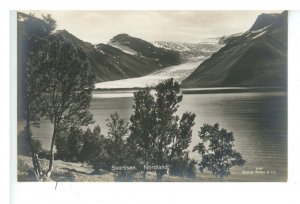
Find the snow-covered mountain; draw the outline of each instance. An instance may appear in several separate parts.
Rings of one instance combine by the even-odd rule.
[[[139,38],[133,37],[127,34],[119,34],[112,38],[108,43],[108,45],[112,46],[122,51],[123,52],[131,55],[138,56],[145,59],[151,59],[157,62],[163,66],[161,67],[164,67],[172,65],[176,65],[181,63],[181,58],[180,54],[176,51],[154,46],[153,44],[144,40]]]
[[[198,43],[179,42],[169,41],[154,41],[153,43],[156,47],[160,47],[166,49],[172,50],[177,52],[181,55],[183,59],[193,58],[194,57],[203,56],[207,57],[211,55],[213,53],[220,48],[219,39],[220,38],[208,38],[210,39],[205,39],[202,41]]]

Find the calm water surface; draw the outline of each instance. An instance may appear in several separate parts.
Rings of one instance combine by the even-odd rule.
[[[265,92],[263,93],[242,93],[198,94],[185,94],[179,108],[178,113],[180,115],[186,111],[192,112],[196,114],[196,123],[193,129],[193,136],[190,150],[199,142],[198,133],[199,129],[204,123],[213,124],[217,122],[224,128],[233,132],[235,139],[235,148],[240,151],[247,163],[245,166],[233,168],[231,178],[235,181],[287,181],[287,95],[283,92]],[[127,92],[114,92],[110,93],[104,92],[98,92],[94,94],[90,109],[94,116],[95,123],[100,125],[103,134],[107,133],[106,120],[110,114],[117,111],[121,117],[129,120],[130,116],[133,112],[132,108],[133,104],[133,95],[131,90]],[[42,140],[44,148],[49,148],[52,131],[52,125],[47,121],[43,121],[40,129],[34,129],[33,132],[34,137]],[[191,152],[191,157],[199,161],[199,154]]]

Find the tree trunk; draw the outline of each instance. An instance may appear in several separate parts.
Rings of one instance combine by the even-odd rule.
[[[54,126],[54,130],[51,143],[50,156],[49,161],[49,165],[47,173],[47,174],[48,179],[51,175],[53,167],[54,154],[53,150],[54,152],[54,147],[56,136],[56,129]]]
[[[146,179],[146,174],[147,172],[144,168],[143,175],[143,181],[147,180]]]
[[[220,181],[223,182],[224,180],[224,176],[220,176]]]
[[[160,182],[162,181],[162,176],[164,176],[160,173],[158,173],[157,176],[157,181]]]
[[[146,170],[145,165],[149,166],[148,165],[147,161],[146,156],[144,156],[144,165],[143,169],[144,167],[143,174],[143,181],[146,181],[146,177],[147,169]],[[147,154],[143,154],[145,155]],[[146,151],[145,150],[145,152],[146,152]]]
[[[162,176],[164,175],[164,172],[161,170],[157,170],[156,173],[157,175],[157,179],[155,179],[159,182],[163,181],[162,180]]]
[[[29,155],[30,155],[32,159],[32,163],[33,165],[34,171],[37,181],[41,181],[40,180],[43,174],[41,168],[39,161],[38,156],[36,152],[34,152],[32,144],[32,140],[30,130],[30,125],[29,116],[26,120],[25,133],[25,139],[28,146]]]

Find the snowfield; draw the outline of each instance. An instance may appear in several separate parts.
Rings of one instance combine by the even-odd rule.
[[[259,29],[252,31],[250,30],[246,32],[246,36],[244,37],[255,39],[261,36],[267,32],[267,31],[266,29],[272,25],[268,25],[270,26],[266,26],[260,29]]]
[[[261,36],[267,32],[268,31],[264,31],[262,32],[257,35],[251,38],[254,39],[255,39]]]
[[[125,53],[132,55],[137,55],[138,53],[127,46],[122,45],[118,42],[109,42],[108,44],[111,46],[116,48],[124,52]]]

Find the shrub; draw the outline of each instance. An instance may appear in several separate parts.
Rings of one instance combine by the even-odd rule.
[[[17,154],[20,155],[25,155],[29,156],[29,148],[24,137],[24,131],[20,131],[17,136]]]
[[[29,172],[27,171],[31,168],[30,167],[27,163],[22,160],[23,159],[18,158],[17,163],[17,167],[18,171],[25,172]]]
[[[25,138],[24,131],[20,131],[18,135],[17,136],[17,154],[22,155],[30,156],[29,155],[29,148],[26,142]],[[37,139],[33,139],[30,135],[31,141],[32,151],[38,154],[43,153],[41,152],[46,151],[43,148],[42,143],[41,141]],[[33,134],[30,132],[29,132],[29,134]]]
[[[31,139],[31,142],[32,148],[34,152],[39,153],[43,151],[43,149],[41,141],[40,141],[36,139]]]
[[[68,151],[66,147],[67,147],[68,134],[70,133],[65,133],[63,134],[62,134],[58,137],[57,138],[55,143],[56,145],[56,153],[55,157],[56,159],[65,160],[67,159],[67,151]]]
[[[173,176],[185,176],[190,178],[194,178],[196,174],[196,170],[195,165],[196,165],[196,161],[192,159],[190,159],[187,152],[186,151],[183,157],[180,157],[174,158],[170,161],[169,170],[169,174]]]
[[[230,175],[231,171],[229,170],[234,166],[243,166],[246,161],[242,157],[240,153],[233,149],[234,145],[234,137],[232,132],[227,132],[227,130],[223,128],[220,129],[219,124],[217,123],[213,125],[205,124],[200,129],[199,133],[200,143],[194,147],[193,151],[197,151],[202,157],[201,163],[200,161],[199,166],[201,172],[206,168],[214,174],[217,178],[218,176],[222,182],[225,176],[226,177]]]
[[[66,147],[66,159],[69,161],[74,162],[78,162],[81,154],[82,148],[84,143],[83,138],[83,131],[79,128],[71,128],[67,138]]]
[[[195,114],[187,112],[183,114],[181,118],[176,114],[179,107],[179,104],[182,100],[182,96],[179,83],[175,81],[172,78],[158,84],[155,88],[154,95],[151,92],[150,88],[145,88],[134,93],[134,113],[130,116],[131,125],[130,127],[131,133],[128,140],[136,150],[135,151],[135,156],[136,160],[141,160],[144,165],[153,165],[164,166],[169,164],[171,157],[172,159],[173,173],[178,174],[184,174],[175,166],[185,166],[184,161],[181,161],[184,152],[188,147],[191,141],[192,133],[192,128],[194,124]],[[165,169],[156,171],[158,181],[162,181],[162,176],[166,173]],[[146,178],[146,169],[142,178]],[[180,162],[177,165],[176,162]]]

